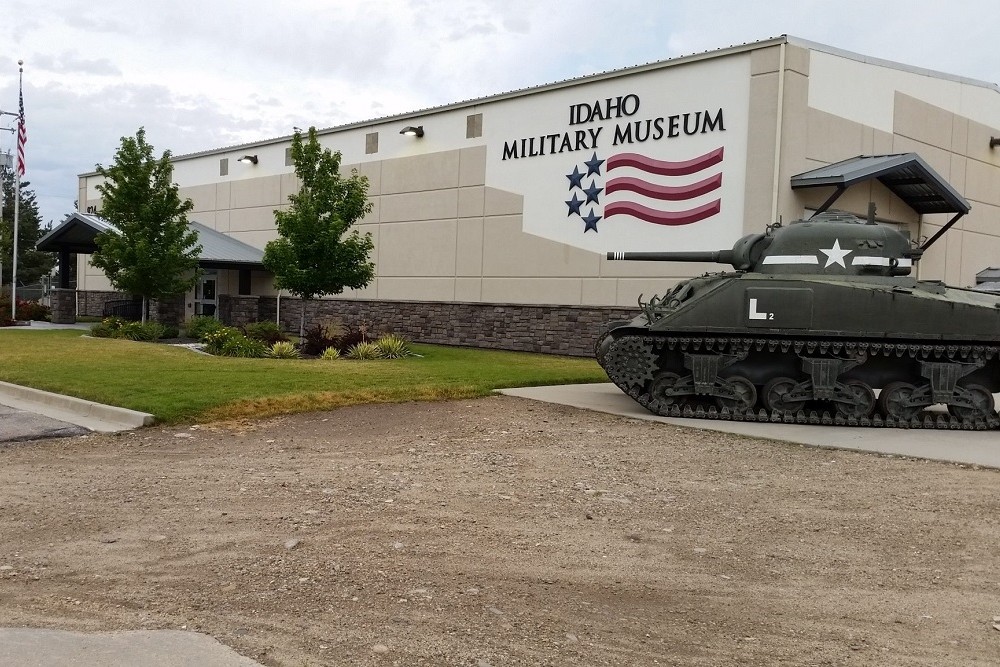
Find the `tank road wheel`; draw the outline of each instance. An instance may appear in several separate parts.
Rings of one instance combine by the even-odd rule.
[[[787,412],[794,413],[804,408],[805,404],[805,400],[796,400],[792,401],[788,400],[788,396],[798,384],[795,380],[785,377],[779,377],[771,380],[764,386],[763,390],[762,401],[765,408],[772,411]]]
[[[912,404],[912,399],[915,389],[914,385],[904,382],[893,382],[883,388],[880,393],[877,402],[878,409],[885,416],[908,421],[917,415],[921,411],[922,406]]]
[[[835,407],[836,413],[846,418],[853,417],[859,419],[869,417],[875,409],[876,398],[873,389],[860,380],[849,380],[844,383],[846,397],[851,401],[836,402]]]
[[[746,378],[741,376],[734,376],[725,380],[733,394],[733,398],[717,396],[715,401],[720,408],[727,408],[731,411],[744,411],[752,409],[757,400],[757,394],[756,389],[752,382]]]
[[[976,384],[965,386],[967,401],[971,403],[971,407],[948,404],[948,409],[951,414],[962,420],[972,420],[976,418],[982,418],[995,416],[995,403],[993,395],[986,387]]]
[[[651,406],[655,408],[658,413],[665,416],[673,406],[682,407],[686,400],[685,394],[676,394],[669,391],[677,386],[680,380],[680,376],[672,372],[665,371],[657,374],[651,383],[649,392],[651,400]]]

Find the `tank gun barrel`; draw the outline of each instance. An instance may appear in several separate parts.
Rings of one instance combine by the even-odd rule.
[[[719,250],[715,251],[673,252],[607,252],[607,260],[662,261],[687,262],[701,262],[725,264],[733,265],[734,250]]]

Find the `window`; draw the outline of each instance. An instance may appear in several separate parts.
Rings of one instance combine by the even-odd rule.
[[[478,114],[474,114],[467,116],[467,138],[477,138],[482,136],[482,125],[483,119],[482,112]]]

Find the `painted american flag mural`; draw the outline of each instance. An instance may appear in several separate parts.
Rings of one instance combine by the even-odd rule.
[[[583,222],[583,232],[598,231],[598,223],[612,224],[614,216],[626,216],[656,225],[677,226],[692,224],[721,213],[721,198],[717,197],[706,202],[703,196],[715,193],[722,187],[724,148],[719,147],[704,154],[680,161],[661,160],[640,153],[630,152],[615,153],[602,160],[595,151],[590,159],[574,166],[573,171],[566,175],[572,197],[566,201],[568,218],[575,216]]]

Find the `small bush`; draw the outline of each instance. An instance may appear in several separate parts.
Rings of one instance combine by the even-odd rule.
[[[178,338],[180,334],[179,328],[175,326],[169,325],[163,325],[163,331],[159,338],[162,339],[171,339]]]
[[[386,334],[379,338],[375,343],[381,354],[381,358],[394,359],[410,356],[410,352],[407,341],[401,337],[393,334]]]
[[[109,317],[91,326],[91,335],[95,337],[103,337],[148,342],[152,342],[165,337],[170,337],[169,335],[173,330],[173,336],[176,336],[176,329],[167,327],[157,322],[148,322],[144,323],[128,321],[117,317]]]
[[[114,335],[114,337],[136,341],[151,342],[155,341],[162,337],[165,332],[165,327],[161,324],[157,322],[147,322],[144,324],[140,322],[124,322]]]
[[[362,320],[355,327],[348,330],[337,340],[337,346],[342,352],[346,352],[360,343],[373,342],[378,336],[373,333],[373,328],[370,322]]]
[[[339,349],[331,346],[323,350],[319,356],[320,359],[325,360],[335,360],[341,358],[341,353]]]
[[[116,337],[116,334],[120,329],[124,321],[119,318],[113,317],[108,317],[91,326],[91,335],[95,337],[109,338]]]
[[[206,351],[211,354],[218,355],[222,355],[223,346],[232,338],[245,338],[241,332],[234,328],[220,325],[219,327],[211,331],[205,330],[199,338],[206,346]]]
[[[194,338],[202,342],[206,342],[205,337],[210,334],[226,327],[223,324],[214,318],[209,316],[194,316],[187,322],[186,327],[187,336]]]
[[[252,339],[261,341],[270,347],[279,342],[289,341],[289,337],[280,329],[279,325],[274,322],[268,321],[254,322],[245,324],[241,328],[245,336]]]
[[[28,301],[18,299],[16,309],[16,319],[24,321],[28,320],[43,321],[50,321],[50,307],[34,301]],[[9,300],[8,302],[8,313],[9,311]]]
[[[241,334],[237,333],[237,335],[228,339],[223,343],[220,351],[222,356],[250,358],[259,358],[267,356],[268,350],[266,346],[260,341],[247,338]]]
[[[382,354],[378,346],[373,342],[359,342],[349,348],[346,353],[346,357],[350,359],[365,360],[377,359],[381,358]]]
[[[213,355],[222,356],[254,358],[266,357],[269,349],[263,342],[248,338],[237,328],[221,326],[217,331],[205,333],[202,340],[206,345],[205,351]]]
[[[272,344],[267,356],[278,359],[297,359],[302,356],[294,344],[288,341],[279,341]]]
[[[303,354],[312,355],[317,355],[329,347],[336,347],[342,349],[339,343],[347,331],[341,320],[334,318],[324,318],[315,321],[306,329],[300,343]]]

